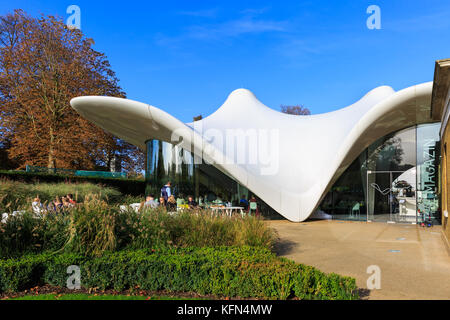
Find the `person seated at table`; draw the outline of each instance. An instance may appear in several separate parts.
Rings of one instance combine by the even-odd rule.
[[[248,213],[251,214],[253,210],[252,207],[256,208],[254,209],[256,217],[257,216],[259,216],[259,209],[257,205],[257,201],[255,197],[253,195],[250,199],[249,204],[249,208]]]
[[[147,196],[144,203],[143,204],[140,209],[143,208],[151,208],[153,209],[158,207],[158,204],[155,200],[153,195],[151,194]]]
[[[239,203],[240,206],[244,207],[245,210],[249,209],[248,208],[249,203],[248,202],[245,195],[242,195],[240,200]]]
[[[55,199],[50,205],[50,209],[53,211],[58,213],[62,211],[63,207],[63,205],[59,197],[57,195]]]
[[[198,207],[196,206],[198,206],[196,202],[193,198],[192,196],[188,196],[188,200],[187,204],[189,208],[190,209],[194,209]]]
[[[69,192],[66,196],[66,198],[69,202],[70,204],[75,205],[76,203],[77,202],[73,199],[73,195],[70,193]]]
[[[33,212],[34,213],[38,215],[42,213],[44,210],[43,206],[40,200],[39,196],[36,196],[33,200],[32,204],[32,208]]]
[[[174,196],[172,195],[168,197],[168,201],[167,202],[166,207],[168,211],[176,211],[177,209],[177,204]]]
[[[63,196],[62,199],[62,207],[65,208],[70,208],[74,206],[75,205],[71,203],[67,197]]]
[[[214,201],[211,201],[216,205],[223,205],[223,201],[221,195],[218,195]]]

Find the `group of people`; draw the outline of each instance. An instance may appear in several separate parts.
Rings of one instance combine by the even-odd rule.
[[[186,204],[189,209],[194,209],[198,207],[197,203],[195,201],[192,196],[189,196],[188,199],[187,203],[179,203],[181,199],[176,200],[174,196],[172,195],[167,198],[167,201],[164,197],[160,197],[157,201],[152,193],[146,197],[145,202],[142,203],[141,208],[164,208],[168,211],[176,211],[179,204]]]
[[[77,202],[73,199],[73,195],[70,193],[62,197],[56,196],[54,200],[47,203],[43,204],[38,195],[33,199],[32,206],[33,212],[39,214],[43,212],[53,212],[60,213],[75,206]]]
[[[153,194],[146,196],[145,201],[139,206],[139,210],[142,210],[144,208],[164,208],[168,211],[172,212],[177,210],[178,207],[183,207],[189,209],[194,209],[198,208],[203,205],[201,197],[200,200],[200,205],[195,201],[193,196],[189,195],[186,202],[181,196],[177,200],[172,192],[171,186],[171,182],[169,180],[161,189],[160,195],[157,200]],[[239,206],[244,208],[244,210],[249,212],[251,211],[257,215],[259,214],[259,210],[256,198],[252,195],[248,201],[245,195],[243,195],[239,201]],[[211,203],[218,203],[219,196],[216,200]],[[231,206],[231,203],[227,203],[226,202],[227,206]],[[222,206],[224,202],[220,200]],[[207,198],[205,195],[205,199]]]
[[[177,200],[171,191],[171,182],[167,182],[167,184],[162,187],[160,196],[158,200],[156,200],[153,194],[148,195],[145,200],[141,205],[140,210],[144,208],[164,208],[168,211],[176,211],[180,201],[180,199]],[[193,209],[197,208],[197,204],[194,200],[192,196],[188,196],[187,205],[189,209]],[[183,203],[184,205],[184,200]]]

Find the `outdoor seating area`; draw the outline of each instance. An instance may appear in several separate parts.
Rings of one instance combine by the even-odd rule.
[[[55,213],[64,214],[69,210],[77,205],[77,202],[73,199],[73,195],[69,193],[67,195],[60,197],[58,196],[52,201],[41,202],[41,200],[38,195],[34,198],[31,204],[32,213],[37,217],[41,217],[45,214],[50,213]],[[27,210],[16,210],[9,213],[5,212],[1,214],[1,222],[6,223],[9,218],[19,215],[24,214]]]
[[[248,209],[243,206],[233,206],[228,202],[216,202],[207,203],[203,202],[199,205],[190,195],[187,200],[183,198],[177,198],[174,203],[169,197],[168,203],[165,203],[163,197],[156,201],[151,194],[144,201],[137,203],[132,203],[128,205],[120,205],[120,211],[132,210],[136,212],[140,212],[145,208],[161,208],[170,213],[174,213],[182,211],[189,211],[210,210],[212,215],[225,215],[230,217],[234,215],[239,215],[243,217],[249,214],[255,214],[257,210],[257,202],[252,203]]]
[[[233,203],[231,201],[223,200],[221,196],[216,196],[213,200],[209,201],[210,197],[206,196],[201,196],[196,199],[191,195],[189,195],[185,198],[182,194],[176,196],[172,192],[172,186],[169,180],[161,189],[159,198],[157,200],[154,194],[150,194],[141,202],[132,203],[128,205],[120,205],[120,210],[123,212],[127,210],[132,210],[136,212],[140,212],[146,208],[157,208],[162,209],[170,213],[174,213],[186,210],[194,211],[203,210],[210,210],[212,215],[223,215],[228,216],[239,215],[243,217],[246,215],[251,215],[260,216],[260,209],[256,199],[253,195],[248,202],[244,194],[242,195],[240,200]]]

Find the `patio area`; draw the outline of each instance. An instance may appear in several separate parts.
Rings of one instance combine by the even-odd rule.
[[[293,223],[286,220],[274,220],[266,222],[279,233],[280,240],[276,248],[278,254],[302,263],[314,266],[327,273],[333,272],[356,278],[358,288],[367,289],[367,279],[372,275],[365,272],[370,265],[377,265],[381,271],[381,289],[366,291],[362,299],[450,299],[450,258],[448,246],[442,235],[441,226],[436,226],[429,228],[423,228],[416,225],[339,221],[309,221],[302,223]]]

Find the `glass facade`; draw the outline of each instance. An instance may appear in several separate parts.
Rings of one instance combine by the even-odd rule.
[[[440,224],[439,187],[440,143],[439,138],[440,122],[415,126],[392,133],[377,140],[360,154],[340,177],[323,199],[318,209],[330,215],[335,219],[370,221],[417,223],[431,219],[434,224]],[[177,198],[186,198],[191,194],[199,204],[230,202],[237,207],[242,194],[248,199],[253,195],[249,190],[221,171],[199,159],[194,159],[194,155],[178,146],[158,140],[148,140],[147,144],[147,163],[146,170],[147,192],[158,196],[163,185],[170,181],[172,185],[172,190]],[[280,218],[280,215],[260,199],[257,199],[261,213],[267,217]]]
[[[194,155],[190,152],[178,146],[165,142],[157,140],[148,140],[146,143],[147,152],[146,167],[146,177],[147,185],[146,194],[153,193],[156,197],[160,195],[161,187],[170,181],[172,185],[172,191],[177,198],[185,199],[190,195],[194,197],[198,204],[219,203],[231,202],[234,206],[239,206],[239,201],[243,195],[248,199],[253,195],[257,199],[259,212],[264,216],[273,218],[282,217],[263,201],[255,196],[245,187],[238,183],[233,179],[213,166],[205,163],[202,159],[194,159]]]
[[[418,223],[430,219],[436,224],[440,223],[438,188],[439,168],[439,135],[440,123],[434,123],[410,127],[388,135],[376,141],[361,153],[358,157],[341,176],[321,202],[319,209],[326,213],[331,214],[335,219],[403,222]]]

